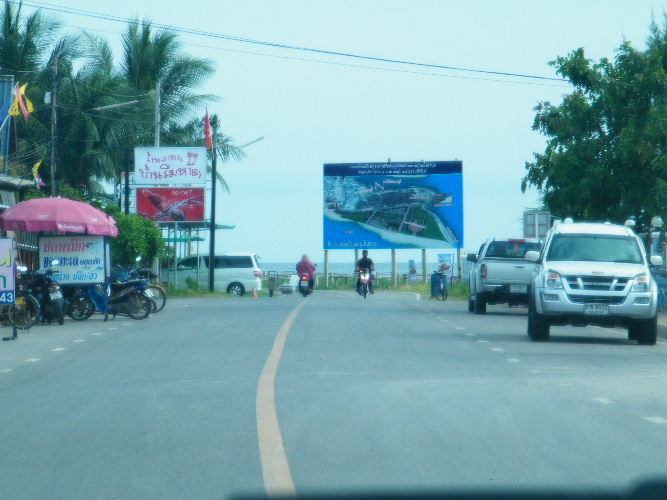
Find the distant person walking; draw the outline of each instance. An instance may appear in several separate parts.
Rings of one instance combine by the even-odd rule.
[[[296,265],[296,270],[298,275],[307,274],[309,278],[308,277],[309,287],[312,292],[314,285],[314,281],[316,270],[316,266],[310,260],[306,254],[303,254],[302,258]]]

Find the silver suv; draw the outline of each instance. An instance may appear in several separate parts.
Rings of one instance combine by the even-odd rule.
[[[627,328],[629,338],[648,345],[656,344],[657,333],[657,285],[649,269],[649,263],[642,242],[630,228],[606,223],[564,223],[553,227],[548,234],[541,253],[534,251],[527,252],[524,258],[538,264],[532,278],[529,295],[528,336],[535,341],[549,340],[551,325],[576,325],[621,326]],[[662,265],[662,257],[652,256],[649,261],[653,265]]]

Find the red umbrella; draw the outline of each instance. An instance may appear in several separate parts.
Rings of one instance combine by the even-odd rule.
[[[54,231],[70,233],[117,236],[118,230],[112,217],[88,204],[64,198],[55,197],[33,199],[19,203],[7,209],[4,213],[0,214],[0,224],[5,230],[14,231],[36,232],[41,231]]]

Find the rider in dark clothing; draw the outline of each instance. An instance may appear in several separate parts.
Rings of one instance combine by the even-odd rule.
[[[359,273],[362,269],[367,269],[372,277],[372,271],[374,271],[374,264],[372,260],[368,256],[368,251],[363,249],[362,254],[362,258],[357,261],[356,269]],[[372,295],[374,292],[372,283],[372,279],[369,279],[369,291]],[[359,277],[358,277],[356,285],[356,289],[359,294],[361,285]]]

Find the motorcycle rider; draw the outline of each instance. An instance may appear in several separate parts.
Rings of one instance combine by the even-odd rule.
[[[313,291],[315,273],[316,273],[315,265],[311,262],[306,254],[303,254],[302,259],[296,265],[296,270],[298,275],[300,276],[304,273],[308,275],[309,279],[308,278],[309,290]]]
[[[374,292],[372,281],[372,273],[374,270],[374,264],[372,260],[368,256],[368,251],[363,249],[362,254],[362,258],[357,261],[356,269],[359,274],[363,268],[369,271],[369,291],[372,295]],[[361,284],[359,275],[355,286],[358,293],[362,293],[360,291]]]

